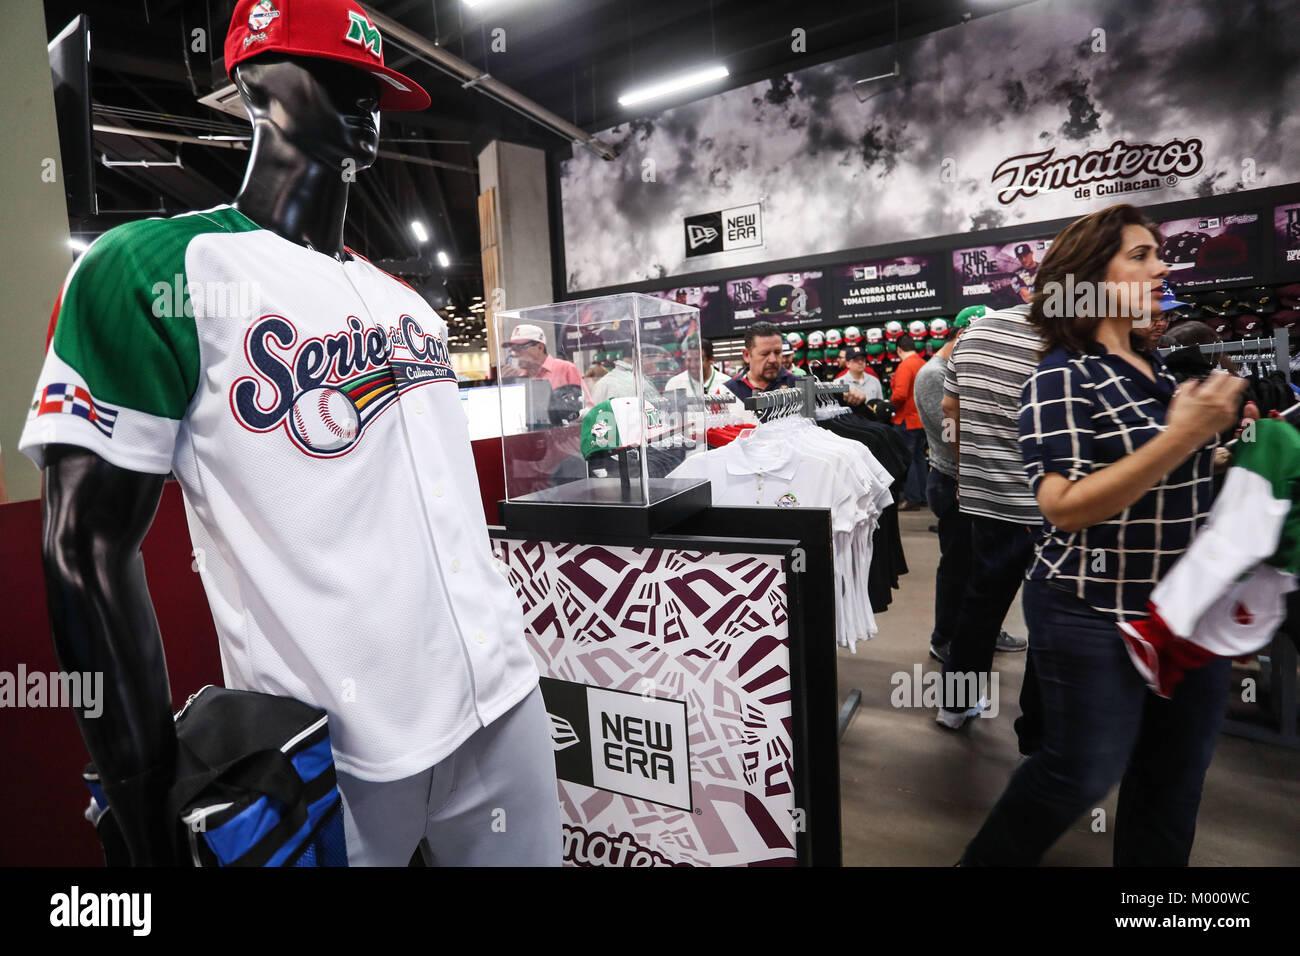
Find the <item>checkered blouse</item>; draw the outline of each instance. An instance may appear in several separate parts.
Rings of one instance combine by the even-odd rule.
[[[1177,383],[1158,356],[1152,356],[1154,382],[1099,344],[1081,355],[1057,349],[1045,356],[1022,390],[1019,429],[1021,451],[1031,490],[1035,495],[1045,474],[1056,473],[1075,481],[1124,457],[1164,430],[1165,414]],[[1136,502],[1112,518],[1076,532],[1062,532],[1045,521],[1027,579],[1054,580],[1101,613],[1121,621],[1145,615],[1150,591],[1187,547],[1211,507],[1213,451],[1217,438],[1192,455]]]

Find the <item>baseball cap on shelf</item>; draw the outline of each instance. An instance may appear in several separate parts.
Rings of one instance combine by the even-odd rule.
[[[506,340],[503,344],[507,346],[520,346],[532,343],[545,343],[545,337],[540,327],[529,324],[522,324],[515,327],[510,339]]]
[[[1289,327],[1300,324],[1300,309],[1284,309],[1274,313],[1271,317],[1271,323],[1275,329],[1282,327]],[[1293,337],[1292,342],[1297,341]]]
[[[649,402],[641,402],[634,396],[609,399],[587,410],[583,415],[581,427],[581,453],[585,459],[598,452],[616,451],[639,445],[643,439],[652,441],[670,431],[661,421],[658,409]]]
[[[1277,299],[1272,289],[1261,286],[1244,290],[1238,294],[1240,308],[1260,315],[1267,315],[1275,313],[1278,309]]]
[[[1269,321],[1264,317],[1249,313],[1237,315],[1233,322],[1233,329],[1237,335],[1243,338],[1251,338],[1270,335],[1272,331]]]
[[[382,36],[360,5],[350,0],[238,0],[224,44],[224,61],[228,73],[232,73],[236,65],[268,52],[326,59],[352,65],[373,75],[381,82],[380,110],[419,111],[429,107],[430,95],[415,81],[384,65]]]

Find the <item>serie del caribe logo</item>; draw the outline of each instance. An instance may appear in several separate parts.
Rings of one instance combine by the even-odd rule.
[[[1110,195],[1176,184],[1179,178],[1195,175],[1204,167],[1203,142],[1196,138],[1169,140],[1161,144],[1130,144],[1118,139],[1105,149],[1078,154],[1057,156],[1055,149],[1012,156],[1002,161],[992,175],[992,183],[1001,187],[997,197],[1000,203],[1009,204],[1018,198],[1033,196],[1044,190],[1074,189],[1096,183],[1096,196]],[[1137,182],[1131,178],[1145,177]]]

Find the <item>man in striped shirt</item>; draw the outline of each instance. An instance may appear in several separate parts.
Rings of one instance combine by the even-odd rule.
[[[995,650],[1024,650],[1027,641],[1002,635],[1001,624],[1020,587],[1033,553],[1033,544],[1043,519],[1027,483],[1019,445],[1020,392],[1038,364],[1041,340],[1029,321],[1029,306],[1019,306],[1003,311],[989,312],[974,321],[953,349],[944,384],[943,415],[955,423],[959,441],[953,448],[958,460],[958,491],[960,511],[969,516],[971,549],[969,577],[943,673],[982,674],[990,671]],[[1025,717],[1016,722],[1022,753],[1037,748],[1037,687],[1029,661],[1020,701]],[[957,729],[979,710],[976,701],[946,700],[936,719],[944,728]]]

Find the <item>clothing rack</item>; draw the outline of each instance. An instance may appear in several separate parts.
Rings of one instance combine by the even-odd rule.
[[[1225,720],[1222,732],[1300,750],[1300,735],[1297,731],[1297,654],[1289,634],[1278,632],[1266,657],[1269,664],[1269,697],[1272,727],[1230,717]],[[1292,382],[1289,346],[1289,328],[1277,328],[1272,337],[1203,344],[1197,346],[1204,356],[1227,354],[1270,359],[1277,370],[1283,373],[1288,384]],[[1283,420],[1300,428],[1300,403],[1296,403],[1279,413]],[[1176,348],[1158,349],[1162,358]],[[1227,445],[1230,449],[1240,439],[1232,439]]]
[[[798,380],[796,388],[783,388],[756,393],[742,400],[745,408],[754,411],[774,409],[793,410],[797,409],[804,417],[814,418],[818,398],[825,396],[848,393],[849,387],[847,383],[837,382],[826,383],[820,382],[810,376],[804,376]]]
[[[784,388],[756,393],[742,400],[745,408],[755,412],[774,409],[793,411],[797,409],[802,416],[815,419],[818,399],[822,397],[848,393],[849,385],[843,382],[820,382],[810,376],[804,376],[798,380],[796,388]],[[860,689],[852,688],[841,705],[837,722],[838,739],[842,739],[852,718],[861,704],[862,693]]]
[[[1289,328],[1284,326],[1276,330],[1273,336],[1266,338],[1257,338],[1215,343],[1200,344],[1196,346],[1204,356],[1224,354],[1270,358],[1278,371],[1282,371],[1288,384],[1292,382],[1289,335]],[[1157,352],[1162,358],[1184,346],[1159,348]]]

